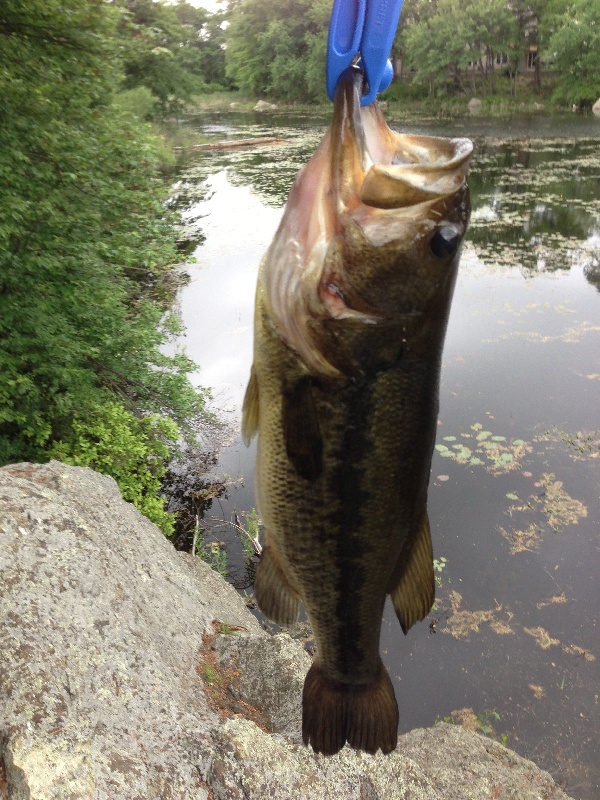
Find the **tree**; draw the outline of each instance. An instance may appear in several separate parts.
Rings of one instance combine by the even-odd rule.
[[[180,63],[191,72],[200,76],[205,84],[224,87],[229,86],[225,70],[225,50],[227,14],[223,10],[212,14],[201,8],[195,8],[180,0],[175,7],[175,12],[182,25],[190,27],[195,33],[186,46],[179,50]]]
[[[204,398],[186,379],[193,366],[182,354],[169,358],[160,351],[169,333],[169,274],[177,259],[171,223],[163,208],[165,191],[157,170],[154,138],[133,119],[125,117],[110,104],[113,86],[119,83],[119,9],[93,0],[6,0],[0,15],[0,375],[0,463],[21,460],[44,461],[53,451],[69,457],[84,437],[84,427],[109,404],[120,406],[130,415],[132,433],[160,457],[159,439],[172,451],[175,444],[164,427],[151,432],[135,421],[154,414],[172,419],[178,426],[177,436],[192,435],[189,422],[203,412]],[[114,473],[117,477],[118,447],[114,448]],[[151,457],[146,464],[147,471],[155,472]]]
[[[514,78],[523,52],[529,46],[538,45],[538,29],[532,23],[546,14],[547,0],[531,0],[523,6],[501,0],[406,0],[397,45],[402,52],[404,59],[414,69],[416,81],[427,81],[431,95],[436,89],[443,92],[464,90],[463,77],[470,78],[472,92],[494,93],[496,89],[496,60],[499,55],[507,56],[507,68]],[[535,79],[536,88],[541,88],[539,58],[536,62]]]
[[[157,99],[159,115],[165,116],[176,113],[196,95],[226,86],[224,45],[225,33],[223,26],[225,13],[211,14],[204,9],[194,7],[182,0],[175,5],[168,5],[160,0],[118,0],[122,13],[120,26],[121,54],[125,76],[123,88],[129,90],[141,86],[148,88]]]
[[[453,83],[460,82],[459,71],[470,58],[467,47],[469,38],[468,17],[463,3],[458,0],[439,0],[435,3],[429,3],[425,0],[418,0],[412,7],[412,21],[403,34],[402,42],[408,63],[415,71],[415,79],[428,82],[430,96],[434,94],[434,87],[438,84],[446,85],[449,71],[453,76]]]
[[[327,54],[327,36],[332,4],[331,0],[312,0],[308,13],[310,22],[310,26],[305,35],[307,50],[304,79],[306,83],[307,92],[310,97],[321,100],[325,100],[327,96],[325,77],[325,69]]]
[[[270,4],[265,0],[247,0],[249,1],[230,6],[230,26],[227,32],[226,73],[241,90],[256,95],[266,92],[270,82],[270,63],[274,54],[265,54],[261,39],[270,24]]]
[[[228,75],[242,91],[255,95],[267,94],[288,99],[311,100],[325,92],[325,58],[328,20],[332,9],[326,0],[245,0],[245,2],[230,4],[230,26],[227,31],[226,66]]]
[[[545,43],[543,54],[549,60],[557,74],[558,82],[554,95],[555,99],[567,104],[592,105],[600,95],[600,46],[599,7],[598,0],[554,0],[549,7],[544,22],[543,30]]]

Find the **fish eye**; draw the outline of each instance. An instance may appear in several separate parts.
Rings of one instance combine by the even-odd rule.
[[[447,225],[439,228],[430,240],[430,246],[434,255],[439,258],[446,258],[454,254],[461,240],[461,235],[457,229],[451,225]]]

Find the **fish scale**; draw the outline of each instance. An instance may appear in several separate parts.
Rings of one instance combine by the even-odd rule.
[[[258,433],[256,481],[258,508],[264,524],[265,546],[256,572],[256,601],[265,615],[282,625],[292,625],[303,602],[313,632],[317,653],[305,681],[303,697],[303,740],[318,752],[333,754],[346,744],[361,750],[390,752],[397,744],[398,709],[393,688],[378,652],[384,602],[389,594],[404,632],[429,612],[434,596],[432,549],[426,507],[428,481],[436,431],[441,354],[460,250],[470,214],[466,176],[471,147],[467,141],[405,136],[391,132],[376,105],[360,108],[361,76],[351,69],[338,83],[331,129],[295,182],[279,228],[259,272],[256,300],[253,367],[244,403],[243,433],[247,442]]]

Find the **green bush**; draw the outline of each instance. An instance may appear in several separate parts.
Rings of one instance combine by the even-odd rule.
[[[428,88],[424,85],[406,78],[396,79],[390,84],[387,90],[380,95],[379,99],[386,101],[397,102],[409,102],[422,100],[428,98]]]
[[[71,465],[89,467],[99,472],[112,476],[118,484],[124,498],[132,503],[168,536],[174,531],[174,515],[165,511],[165,501],[160,495],[161,479],[166,473],[166,463],[177,444],[178,427],[170,420],[153,415],[138,418],[117,401],[107,397],[107,402],[74,417],[69,438],[53,444],[48,453],[50,457]]]
[[[160,479],[179,439],[193,441],[205,407],[206,392],[193,387],[188,376],[197,368],[183,353],[167,356],[164,345],[177,329],[177,316],[167,313],[175,292],[174,269],[178,261],[172,217],[164,207],[167,190],[159,173],[158,141],[144,122],[111,103],[114,87],[120,85],[119,56],[122,50],[116,32],[122,15],[114,4],[79,1],[3,0],[0,37],[0,464],[23,460],[42,462],[53,456],[69,463],[87,465],[114,476],[125,496],[169,533],[173,524],[159,495]],[[148,99],[147,90],[137,90],[135,97]]]
[[[143,120],[148,120],[152,118],[157,103],[157,99],[149,89],[143,85],[138,87],[120,92],[115,95],[113,99],[113,104],[122,111],[129,113]]]

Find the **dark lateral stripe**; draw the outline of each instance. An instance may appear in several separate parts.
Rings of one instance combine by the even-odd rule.
[[[372,456],[372,449],[367,437],[373,409],[373,381],[363,380],[359,382],[350,381],[341,393],[340,401],[346,412],[344,433],[336,466],[330,477],[331,491],[337,493],[341,501],[339,516],[333,521],[333,528],[338,531],[336,554],[339,569],[336,590],[338,598],[336,617],[338,621],[336,640],[340,669],[351,674],[355,665],[360,668],[364,660],[362,642],[364,634],[360,620],[361,595],[366,579],[365,559],[368,543],[364,538],[364,510],[369,499],[363,480],[367,460]]]

